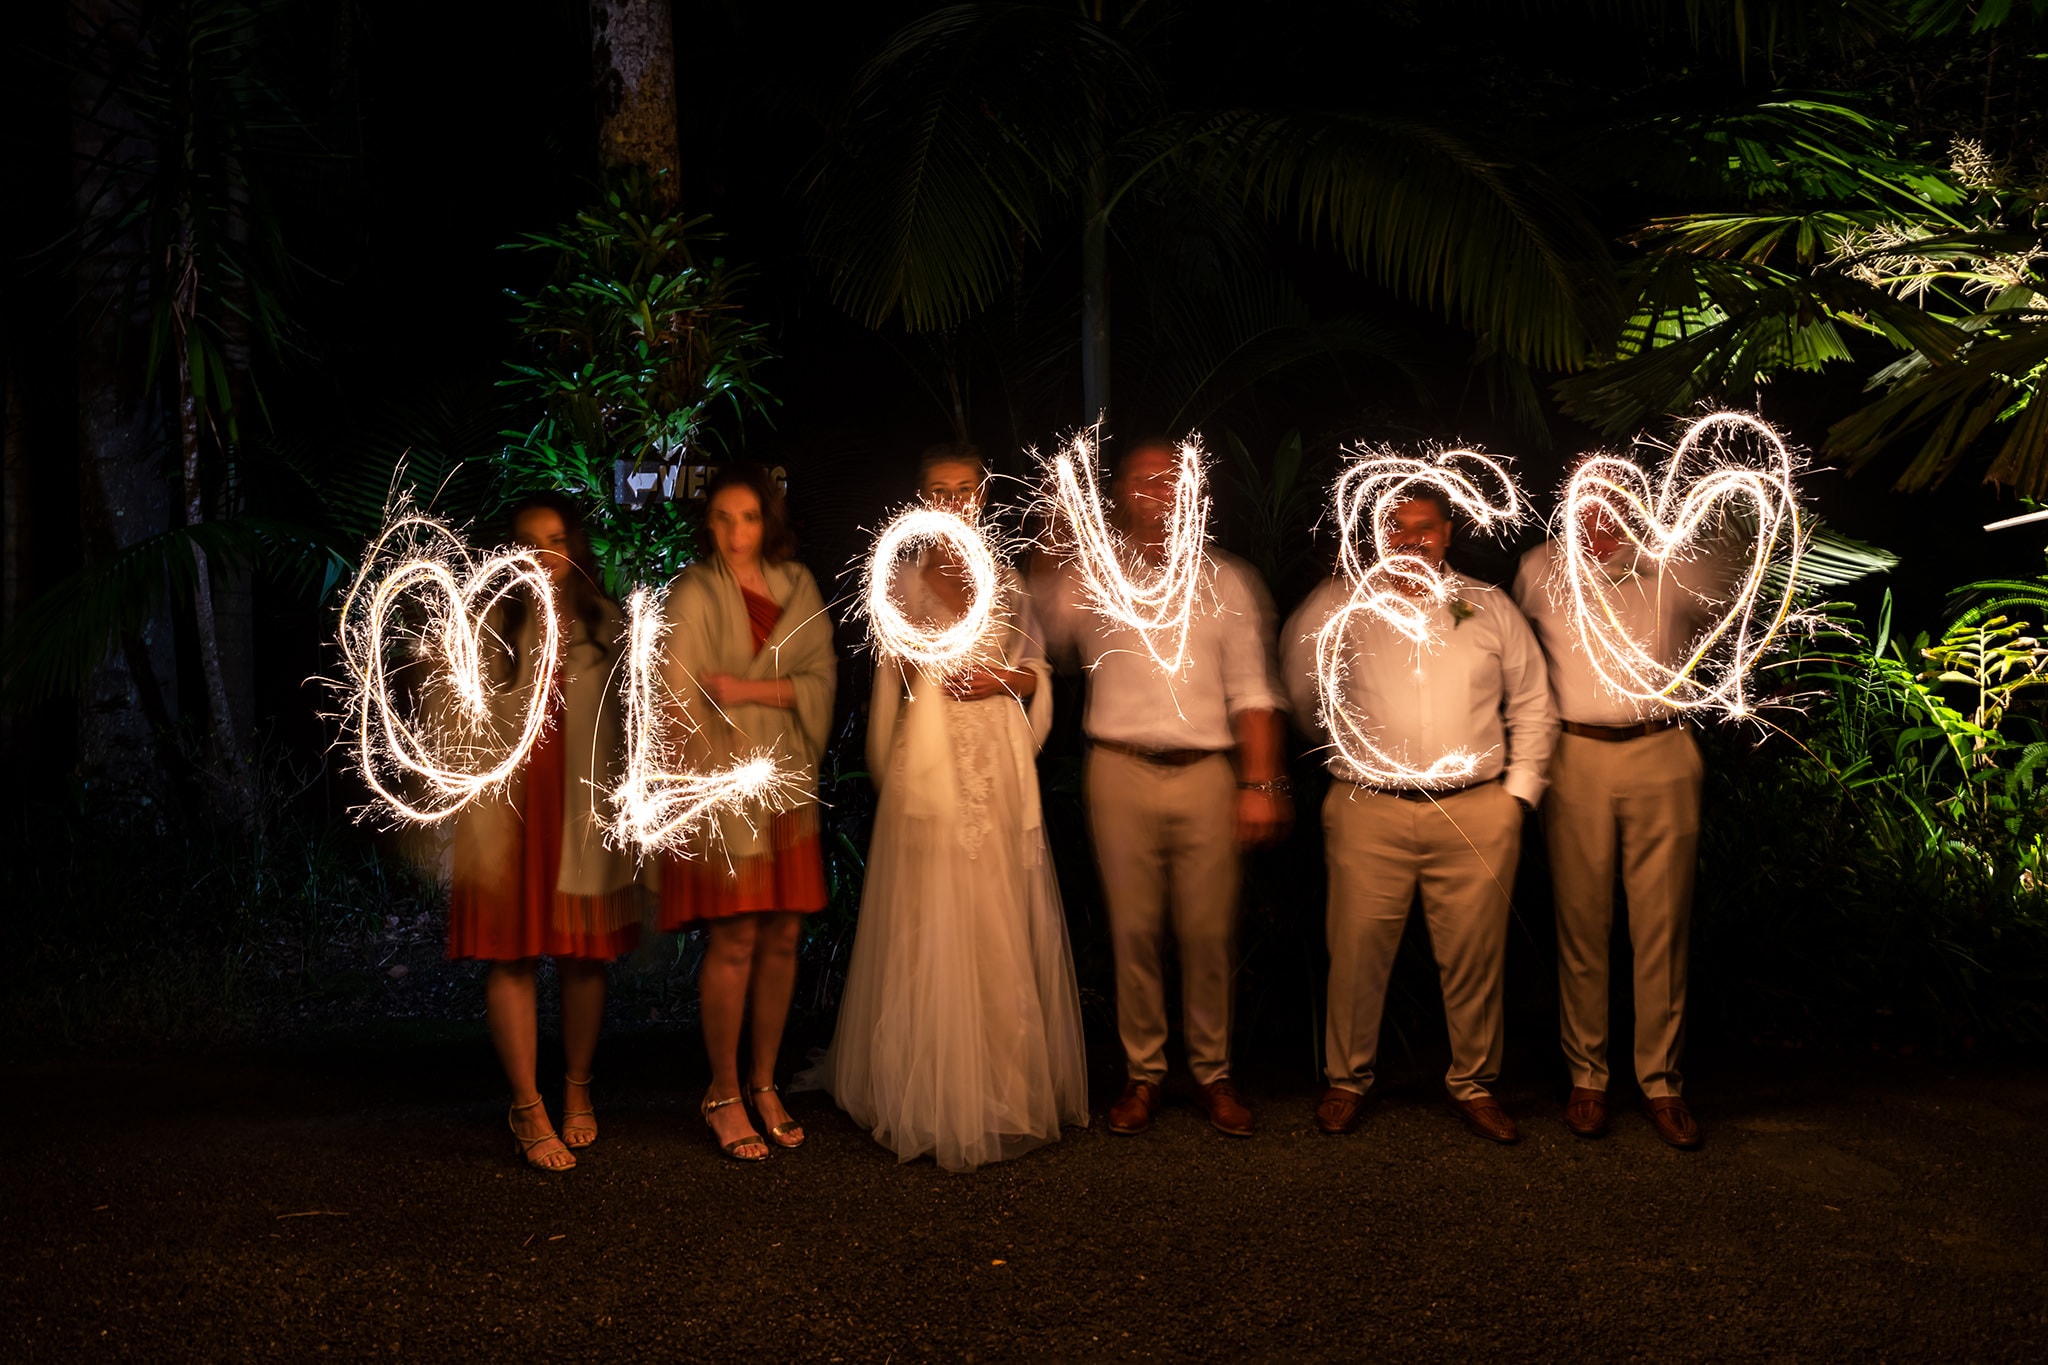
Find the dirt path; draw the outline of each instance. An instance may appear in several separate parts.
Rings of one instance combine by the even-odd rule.
[[[1526,1139],[1505,1150],[1466,1137],[1420,1082],[1396,1088],[1349,1139],[1322,1138],[1308,1121],[1316,1087],[1246,1085],[1264,1127],[1253,1141],[1226,1140],[1176,1105],[1149,1136],[1118,1140],[1096,1126],[1026,1158],[963,1177],[893,1161],[817,1095],[793,1101],[813,1133],[808,1148],[747,1169],[719,1159],[694,1115],[693,1039],[648,1035],[611,1042],[597,1074],[604,1140],[572,1176],[548,1179],[515,1165],[480,1035],[129,1064],[71,1062],[5,1068],[17,1106],[0,1178],[0,1320],[15,1359],[535,1355],[558,1359],[1008,1360],[1013,1359],[1801,1358],[2048,1359],[2048,1176],[2034,1146],[2048,1111],[2048,1072],[1745,1056],[1695,1068],[1692,1090],[1711,1142],[1696,1156],[1666,1151],[1632,1111],[1603,1143],[1573,1140],[1547,1091],[1508,1092]]]

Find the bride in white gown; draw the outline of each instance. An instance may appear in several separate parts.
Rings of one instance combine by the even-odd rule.
[[[1086,1078],[1078,999],[1062,906],[1041,820],[1034,757],[1051,721],[1050,676],[1028,598],[1005,569],[997,617],[982,638],[974,665],[939,680],[881,658],[870,712],[868,758],[879,796],[860,915],[834,1040],[804,1084],[822,1089],[903,1161],[930,1154],[945,1170],[968,1170],[1059,1139],[1062,1125],[1087,1125]],[[966,586],[942,556],[931,552],[895,573],[896,600],[911,620],[943,624],[960,618]],[[921,482],[926,498],[970,513],[978,505],[983,471],[971,450],[928,454]]]

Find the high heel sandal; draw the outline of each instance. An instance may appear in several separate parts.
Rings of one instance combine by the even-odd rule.
[[[727,1142],[720,1143],[721,1149],[728,1158],[743,1162],[756,1162],[766,1160],[770,1154],[767,1141],[757,1132],[750,1131],[745,1135]],[[713,1112],[728,1106],[743,1103],[744,1095],[738,1095],[715,1101],[708,1094],[700,1104],[700,1113],[708,1126],[713,1128],[714,1142],[719,1141],[710,1118]],[[759,1155],[741,1155],[741,1149],[752,1147],[759,1148]]]
[[[579,1082],[565,1075],[565,1105],[561,1135],[564,1146],[573,1151],[589,1148],[594,1145],[598,1135],[594,1108],[570,1109],[566,1107],[568,1100],[566,1086],[577,1086],[582,1088],[588,1097],[594,1076]],[[580,1118],[591,1120],[587,1125],[576,1125],[571,1121]]]
[[[802,1130],[802,1125],[792,1116],[781,1123],[771,1126],[768,1131],[778,1145],[786,1150],[794,1150],[804,1145],[806,1138]],[[751,1094],[758,1095],[766,1093],[779,1095],[779,1088],[772,1081],[769,1085],[751,1088]],[[797,1135],[794,1141],[787,1140],[791,1132]]]
[[[561,1173],[571,1169],[577,1164],[574,1156],[553,1129],[538,1137],[528,1138],[521,1135],[512,1116],[520,1111],[532,1109],[542,1105],[542,1100],[537,1098],[528,1104],[511,1106],[508,1121],[521,1157],[531,1168],[550,1173]],[[555,1142],[566,1162],[551,1165],[552,1152],[536,1157],[533,1149],[549,1142]]]

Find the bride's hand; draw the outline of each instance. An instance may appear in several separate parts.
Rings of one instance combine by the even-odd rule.
[[[978,666],[962,672],[949,675],[945,683],[947,693],[957,701],[975,701],[1012,693],[1007,681],[993,670]]]

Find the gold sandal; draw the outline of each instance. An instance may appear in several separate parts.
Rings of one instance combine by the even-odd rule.
[[[584,1088],[587,1097],[595,1076],[579,1082],[565,1075],[565,1105],[561,1135],[564,1145],[573,1151],[592,1147],[597,1139],[596,1115],[593,1109],[570,1109],[566,1107],[568,1100],[566,1086],[572,1085]],[[571,1120],[582,1118],[591,1120],[587,1125],[574,1125]]]
[[[775,1139],[777,1145],[787,1150],[793,1150],[802,1146],[806,1140],[801,1124],[793,1116],[782,1123],[771,1126],[768,1131]],[[756,1095],[767,1093],[779,1094],[779,1088],[772,1082],[767,1086],[751,1088],[751,1094]],[[787,1140],[791,1132],[797,1135],[794,1141]]]
[[[723,1152],[728,1158],[743,1162],[765,1161],[769,1155],[768,1144],[758,1132],[750,1131],[741,1137],[720,1144]],[[718,1109],[743,1102],[744,1096],[738,1095],[715,1101],[708,1094],[700,1104],[700,1114],[711,1128],[711,1114]],[[759,1147],[759,1155],[741,1155],[741,1148]],[[714,1141],[718,1141],[714,1127],[713,1131]]]
[[[549,1173],[561,1173],[571,1169],[577,1164],[574,1156],[553,1129],[538,1137],[528,1138],[522,1137],[511,1115],[542,1105],[542,1099],[537,1099],[525,1105],[513,1105],[508,1115],[508,1122],[521,1156],[530,1167]],[[550,1164],[550,1160],[556,1153],[548,1152],[537,1158],[533,1149],[547,1142],[555,1142],[566,1162],[559,1164]]]

